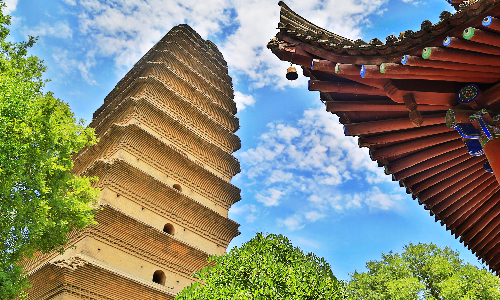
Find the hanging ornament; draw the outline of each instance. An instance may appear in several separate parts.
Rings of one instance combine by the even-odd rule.
[[[287,69],[286,78],[289,80],[296,80],[298,78],[298,74],[295,67],[291,66]]]

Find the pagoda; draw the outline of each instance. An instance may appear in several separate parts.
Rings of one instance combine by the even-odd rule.
[[[268,48],[280,59],[301,66],[304,75],[309,78],[308,90],[318,92],[328,111],[337,115],[345,130],[345,135],[358,137],[359,147],[369,147],[370,157],[391,176],[438,221],[498,275],[500,271],[500,11],[500,0],[482,0],[472,1],[450,0],[457,11],[453,14],[447,11],[441,13],[439,22],[423,21],[419,31],[407,30],[397,36],[389,35],[384,42],[376,38],[369,41],[347,39],[317,26],[298,15],[282,2],[278,34],[268,44]],[[297,75],[295,68],[290,67],[286,78],[295,79]]]
[[[100,179],[95,186],[101,189],[100,208],[94,217],[98,224],[82,231],[71,233],[64,253],[38,254],[24,265],[31,286],[28,299],[172,299],[185,287],[197,281],[191,274],[206,266],[209,255],[224,253],[231,240],[239,234],[238,224],[228,218],[228,211],[232,204],[240,200],[240,189],[230,183],[231,178],[240,171],[239,162],[230,154],[240,148],[240,139],[233,133],[239,128],[231,81],[225,61],[215,44],[202,38],[186,24],[175,27],[144,55],[106,97],[102,106],[95,112],[90,126],[94,128],[99,139],[98,143],[75,154],[73,173],[88,176],[96,176]]]

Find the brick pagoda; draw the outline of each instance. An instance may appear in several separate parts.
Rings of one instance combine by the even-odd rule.
[[[105,99],[103,104],[95,113],[91,124],[100,140],[96,145],[83,150],[74,157],[74,173],[100,178],[96,185],[101,189],[100,208],[95,217],[98,225],[71,234],[65,253],[39,254],[25,265],[32,285],[28,299],[171,299],[185,287],[196,281],[191,274],[207,265],[207,258],[213,254],[223,254],[231,240],[239,234],[239,225],[227,217],[230,206],[240,200],[240,190],[230,183],[231,178],[240,171],[239,162],[230,154],[240,148],[240,140],[234,133],[239,127],[231,82],[223,56],[212,42],[204,40],[186,24],[175,27],[138,61]]]
[[[309,91],[318,91],[327,111],[337,114],[347,136],[358,136],[359,147],[369,147],[371,158],[390,175],[444,226],[489,266],[493,272],[500,273],[500,8],[500,0],[479,0],[475,1],[449,0],[458,11],[453,14],[447,11],[441,13],[439,22],[423,21],[419,31],[406,30],[397,37],[393,35],[387,37],[385,43],[376,38],[366,42],[360,39],[353,41],[316,26],[295,13],[281,1],[280,32],[268,43],[268,48],[280,59],[301,66],[305,76],[309,77]],[[297,74],[286,74],[292,80]]]

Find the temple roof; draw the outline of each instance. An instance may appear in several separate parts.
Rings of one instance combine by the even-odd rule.
[[[473,115],[487,118],[493,126],[499,126],[500,90],[500,0],[481,0],[462,4],[456,13],[443,12],[439,23],[424,21],[420,31],[405,30],[399,37],[389,36],[384,43],[374,38],[368,43],[361,40],[352,41],[316,26],[298,15],[281,1],[280,31],[267,46],[278,58],[302,66],[304,75],[310,78],[308,90],[319,91],[327,110],[337,115],[344,126],[346,135],[358,137],[359,147],[369,147],[371,158],[396,181],[453,234],[496,272],[500,271],[500,186],[494,175],[484,168],[487,159],[479,149],[476,153],[466,144],[472,139],[478,144],[477,136],[464,138],[464,132],[455,129]]]
[[[433,24],[427,20],[423,21],[419,31],[407,30],[403,31],[398,37],[391,35],[387,36],[385,42],[375,38],[367,42],[360,39],[354,41],[330,32],[315,25],[306,20],[294,12],[282,1],[278,2],[281,7],[280,20],[278,27],[283,36],[291,37],[303,43],[312,45],[319,49],[344,56],[347,61],[353,61],[346,58],[357,55],[367,59],[360,59],[360,63],[369,63],[371,57],[375,58],[389,56],[397,56],[397,61],[402,53],[410,50],[421,51],[421,48],[414,49],[424,44],[431,43],[432,46],[438,46],[442,44],[442,39],[437,38],[445,34],[457,34],[461,35],[463,30],[467,27],[465,24],[480,25],[484,14],[488,12],[493,15],[498,15],[499,9],[497,0],[483,0],[475,2],[453,14],[447,11],[443,11],[440,15],[440,22]],[[279,38],[270,41],[267,47],[272,49],[277,46],[280,42],[285,41]]]

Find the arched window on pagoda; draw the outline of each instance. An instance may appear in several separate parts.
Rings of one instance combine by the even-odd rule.
[[[173,188],[179,191],[180,192],[182,192],[182,189],[180,185],[179,184],[175,184],[174,183]]]
[[[163,231],[171,235],[174,235],[175,231],[174,226],[172,224],[168,223],[164,225]]]
[[[163,271],[159,270],[158,270],[154,272],[153,277],[153,282],[163,285],[165,285],[166,277],[165,273]]]

